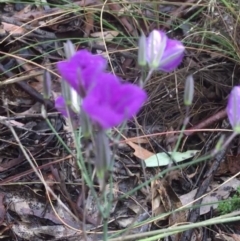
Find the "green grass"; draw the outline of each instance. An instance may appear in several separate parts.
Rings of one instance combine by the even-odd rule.
[[[226,200],[220,203],[219,204],[217,209],[221,215],[227,214],[232,212],[240,208],[240,187],[238,187],[235,194],[230,198],[229,198]]]

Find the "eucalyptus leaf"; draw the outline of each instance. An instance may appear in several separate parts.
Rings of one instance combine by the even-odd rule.
[[[162,153],[157,153],[157,154],[150,157],[144,160],[146,165],[146,167],[153,167],[164,166],[168,165],[171,161],[171,158],[164,152],[160,152]],[[181,162],[192,157],[197,153],[200,151],[198,150],[188,150],[190,151],[182,152],[178,152],[172,153],[174,152],[168,152],[169,155],[177,162]]]

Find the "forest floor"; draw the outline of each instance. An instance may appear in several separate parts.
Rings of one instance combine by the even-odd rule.
[[[232,132],[225,110],[229,93],[233,86],[240,84],[240,6],[238,0],[193,0],[143,1],[139,0],[119,1],[84,0],[80,1],[61,0],[30,1],[0,1],[0,153],[0,240],[37,240],[94,240],[166,240],[183,241],[187,240],[240,241],[240,224],[238,220],[240,204],[240,140],[238,136],[231,144],[217,155],[200,162],[195,161],[213,151],[221,136],[229,136]],[[42,103],[47,107],[49,121],[67,145],[74,150],[66,120],[54,108],[54,101],[43,99],[43,84],[45,69],[51,74],[53,99],[61,93],[61,80],[55,63],[64,59],[63,43],[70,39],[78,49],[87,49],[93,53],[103,55],[109,62],[108,70],[125,80],[134,83],[141,77],[141,71],[137,64],[138,40],[142,30],[147,36],[154,28],[166,31],[169,37],[180,40],[186,48],[184,60],[178,69],[170,73],[155,71],[145,87],[149,97],[136,120],[129,122],[124,130],[114,129],[114,134],[121,132],[121,139],[117,148],[112,176],[112,189],[108,185],[106,190],[114,190],[110,213],[107,223],[108,229],[106,238],[102,220],[99,216],[97,203],[91,192],[91,188],[83,185],[83,179],[73,156],[67,153],[57,137],[41,114]],[[194,79],[194,99],[189,111],[189,121],[179,146],[175,162],[171,163],[165,154],[174,150],[184,121],[186,109],[183,102],[185,81],[190,74]],[[57,199],[46,191],[46,183],[57,196]],[[159,164],[155,154],[162,160]],[[41,174],[45,184],[38,178]],[[97,182],[93,188],[98,191]],[[195,209],[190,209],[191,205],[196,205]]]

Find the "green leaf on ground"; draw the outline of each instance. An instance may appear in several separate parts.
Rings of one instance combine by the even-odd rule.
[[[176,162],[180,162],[183,161],[192,157],[197,153],[200,151],[198,150],[188,150],[190,151],[182,152],[178,152],[172,153],[174,152],[168,152],[169,156],[164,152],[160,153],[158,153],[144,160],[146,165],[146,167],[153,167],[164,166],[168,165],[171,161],[170,155]]]

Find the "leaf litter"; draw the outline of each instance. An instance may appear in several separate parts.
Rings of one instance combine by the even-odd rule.
[[[77,48],[86,48],[109,55],[115,71],[118,75],[133,82],[140,77],[135,63],[136,47],[130,39],[138,37],[138,31],[143,30],[147,35],[157,24],[160,29],[172,30],[168,33],[177,39],[185,39],[189,49],[183,65],[173,74],[156,73],[146,87],[150,99],[138,117],[138,121],[143,128],[148,126],[152,130],[151,134],[159,134],[166,130],[180,130],[184,111],[183,100],[184,82],[187,74],[186,69],[194,73],[195,85],[194,105],[191,106],[190,127],[194,130],[195,126],[227,129],[222,122],[224,115],[219,115],[219,111],[225,107],[225,100],[233,84],[238,82],[239,70],[238,61],[238,24],[233,14],[222,5],[222,1],[217,2],[210,15],[206,15],[207,4],[200,5],[195,1],[185,1],[185,5],[178,1],[170,1],[159,4],[130,2],[109,2],[104,10],[104,19],[115,28],[104,22],[102,30],[98,20],[102,2],[91,1],[74,1],[74,6],[80,11],[69,11],[73,6],[65,3],[61,6],[53,5],[47,0],[44,5],[31,3],[0,3],[1,19],[0,31],[1,45],[0,59],[1,83],[7,80],[15,79],[16,83],[1,86],[1,100],[0,113],[1,117],[0,162],[0,175],[2,188],[0,197],[0,233],[5,240],[17,240],[13,237],[24,240],[82,240],[81,225],[72,217],[77,215],[79,220],[86,211],[87,230],[102,232],[101,223],[98,218],[97,205],[89,190],[83,194],[81,186],[81,176],[78,171],[73,158],[58,162],[66,153],[42,119],[40,112],[40,104],[45,103],[42,96],[42,76],[38,74],[48,68],[51,72],[53,83],[53,97],[60,93],[60,79],[55,69],[55,62],[63,59],[62,44],[64,38],[77,38]],[[211,175],[206,177],[207,171],[212,169],[217,160],[210,160],[204,164],[198,164],[184,168],[177,174],[169,173],[173,176],[152,181],[150,186],[140,188],[137,192],[128,195],[123,199],[118,198],[161,172],[156,162],[156,153],[160,156],[162,169],[171,162],[166,153],[173,152],[175,135],[169,134],[153,137],[143,137],[143,141],[131,141],[131,137],[138,137],[140,127],[133,122],[129,122],[125,131],[126,139],[121,140],[127,144],[128,148],[119,145],[113,177],[114,199],[109,224],[110,230],[117,231],[130,227],[151,217],[156,217],[154,221],[130,230],[132,234],[183,223],[189,221],[187,214],[189,210],[173,213],[162,219],[157,216],[180,208],[194,201],[198,192],[203,191],[203,197],[197,220],[210,218],[209,215],[217,215],[217,201],[229,198],[240,185],[237,177],[221,185],[228,177],[238,173],[238,150],[233,148]],[[51,200],[58,214],[64,222],[57,217],[46,197],[46,192],[26,161],[6,125],[3,118],[7,118],[7,123],[13,126],[25,147],[30,153],[47,180],[52,176],[56,183],[51,186],[72,212],[72,216],[55,200]],[[194,133],[185,139],[178,153],[179,157],[174,157],[176,164],[181,158],[186,164],[192,157],[192,150],[202,150],[200,154],[205,154],[216,145],[216,140],[207,132],[198,133]],[[55,113],[51,100],[47,105],[52,124],[73,149],[64,120]],[[224,234],[226,239],[238,240],[240,232],[235,225],[232,233]],[[202,241],[206,228],[196,229],[193,236]],[[224,230],[222,226],[213,227],[215,232],[224,240],[223,231],[229,230],[227,224]],[[141,162],[154,157],[152,166],[147,165],[144,175]],[[88,234],[89,240],[101,240],[102,236]],[[226,38],[234,43],[235,49],[231,49],[228,44],[223,44]],[[11,186],[4,186],[9,179],[12,179]],[[20,187],[14,184],[14,180],[23,183]],[[181,235],[172,238],[181,240]],[[203,34],[202,29],[210,31]],[[146,128],[143,134],[149,134]],[[69,228],[66,224],[80,231]],[[194,8],[196,15],[191,12]],[[80,7],[86,8],[83,12]],[[212,119],[204,122],[206,118]],[[86,200],[81,199],[86,195]],[[208,182],[202,182],[207,178]]]

